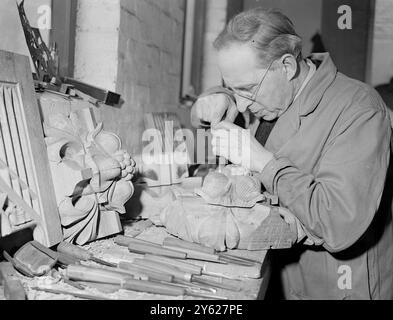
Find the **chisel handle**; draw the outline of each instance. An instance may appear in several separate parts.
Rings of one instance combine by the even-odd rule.
[[[62,241],[58,246],[57,249],[58,252],[73,256],[77,258],[85,261],[90,260],[93,256],[91,253],[77,246],[67,242]]]
[[[187,255],[186,253],[161,247],[161,246],[157,245],[157,246],[141,243],[131,243],[128,247],[129,251],[132,252],[143,254],[150,254],[164,256],[181,259],[186,259]]]
[[[71,255],[66,254],[64,253],[58,252],[59,254],[58,262],[64,265],[69,265],[76,264],[80,263],[81,259],[79,259]]]
[[[210,248],[199,244],[171,237],[168,237],[164,239],[163,244],[165,246],[177,247],[185,249],[189,249],[195,251],[197,251],[209,254],[215,254],[216,252],[214,248]]]
[[[146,275],[149,279],[158,281],[171,282],[172,282],[174,277],[171,275],[160,272],[155,271],[145,268],[137,266],[128,262],[121,261],[120,263],[119,261],[118,267],[121,271],[122,270],[139,273]]]
[[[163,284],[147,281],[129,279],[120,286],[124,289],[134,291],[145,292],[155,294],[167,295],[172,296],[182,296],[186,294],[186,290],[183,288],[173,286],[169,285]]]
[[[202,267],[174,259],[169,258],[162,256],[158,256],[148,254],[144,256],[144,260],[165,264],[170,266],[175,267],[187,273],[190,273],[196,275],[202,275]]]
[[[127,247],[131,244],[137,243],[138,244],[143,244],[158,247],[162,247],[160,246],[162,245],[151,242],[126,236],[125,236],[120,235],[116,236],[114,240],[116,244]]]
[[[187,282],[191,282],[192,276],[192,274],[188,273],[186,273],[175,267],[163,264],[164,263],[150,261],[143,259],[134,259],[134,264],[143,268],[146,268],[158,271],[164,273],[169,274],[173,276],[175,280],[185,281]]]
[[[219,256],[214,254],[207,253],[190,249],[183,248],[166,244],[164,244],[163,247],[168,249],[177,251],[185,253],[187,259],[193,259],[198,260],[209,261],[219,263],[225,263],[226,265],[226,262],[220,260]]]
[[[119,285],[125,281],[125,280],[130,279],[131,276],[101,269],[88,267],[79,265],[69,265],[66,270],[66,276],[71,280],[92,282],[101,283],[114,284]]]
[[[133,238],[125,236],[119,235],[115,237],[114,241],[117,245],[127,247],[132,243],[132,240]]]

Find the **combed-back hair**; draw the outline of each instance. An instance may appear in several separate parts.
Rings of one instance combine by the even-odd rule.
[[[272,61],[279,58],[283,55],[288,53],[293,55],[299,62],[302,58],[302,42],[301,38],[296,32],[290,19],[277,9],[271,9],[257,8],[240,13],[230,20],[223,31],[219,34],[213,44],[215,49],[219,50],[227,47],[235,43],[243,44],[248,43],[256,50],[261,63],[261,67],[265,67]]]

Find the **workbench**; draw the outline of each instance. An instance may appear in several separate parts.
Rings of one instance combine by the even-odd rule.
[[[217,289],[216,295],[226,297],[231,300],[255,300],[264,298],[270,276],[270,264],[268,251],[257,251],[231,250],[230,253],[236,255],[256,260],[260,262],[260,270],[261,277],[257,279],[246,278],[240,277],[241,282],[240,291],[236,292],[221,289]],[[46,286],[49,288],[72,291],[77,290],[61,281],[56,281],[51,276],[39,277],[32,279],[21,276],[21,280],[29,300],[80,300],[70,295],[60,295],[36,291],[29,289],[35,286]],[[96,286],[92,286],[86,289],[87,293],[111,299],[122,300],[198,300],[202,298],[188,296],[180,297],[173,297],[122,290],[114,291],[111,286],[101,285]],[[126,247],[120,247],[114,243],[114,237],[110,238],[93,242],[83,247],[93,252],[99,258],[105,259],[109,262],[130,261],[139,255],[130,253]],[[159,228],[154,226],[150,226],[137,236],[137,238],[153,242],[160,243],[168,234],[164,228]],[[135,229],[138,228],[138,221],[124,225],[124,234],[127,236],[135,235]],[[232,265],[233,270],[238,274],[241,269],[237,266]],[[0,287],[0,300],[4,300],[2,287]],[[216,271],[220,272],[220,265],[211,262],[210,264],[218,265]],[[226,283],[230,284],[232,280],[225,279]],[[230,275],[230,270],[225,273]],[[250,274],[255,272],[253,270]]]

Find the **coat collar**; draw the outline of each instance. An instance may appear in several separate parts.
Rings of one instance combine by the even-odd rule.
[[[337,74],[337,69],[330,56],[329,53],[317,53],[313,54],[309,57],[317,66],[317,70],[300,95],[293,104],[298,104],[299,108],[299,116],[306,116],[314,111],[317,106],[321,100],[323,96],[326,91],[330,86],[335,79]]]

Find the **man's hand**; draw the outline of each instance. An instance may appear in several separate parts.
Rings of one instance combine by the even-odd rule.
[[[224,116],[226,121],[234,122],[238,114],[238,111],[234,102],[227,94],[222,93],[218,93],[202,97],[197,100],[193,106],[191,112],[191,123],[195,128],[202,127],[212,127],[216,125],[223,120]]]
[[[222,156],[236,165],[240,165],[252,171],[261,172],[265,167],[274,157],[272,153],[267,150],[251,135],[250,130],[245,130],[227,121],[223,121],[211,128],[213,137],[212,142],[213,153],[218,156]]]

